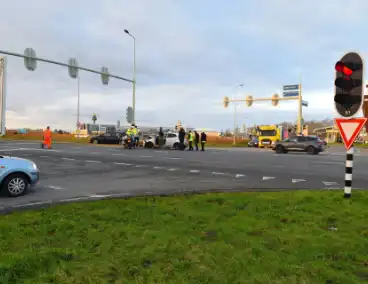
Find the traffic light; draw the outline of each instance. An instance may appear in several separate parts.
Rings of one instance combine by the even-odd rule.
[[[334,99],[336,111],[343,117],[351,117],[355,115],[361,108],[363,101],[363,61],[360,55],[354,52],[349,52],[342,57],[340,61],[335,64],[335,94]]]
[[[225,96],[223,100],[224,107],[227,108],[230,102],[230,101],[229,97]]]
[[[129,106],[128,108],[127,106],[126,113],[126,119],[128,123],[132,123],[133,121],[133,108]]]

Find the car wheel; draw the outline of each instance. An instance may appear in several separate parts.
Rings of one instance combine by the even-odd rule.
[[[146,143],[145,144],[145,148],[150,148],[150,149],[154,147],[152,146],[154,146],[152,142],[148,142]]]
[[[275,150],[277,154],[280,154],[285,153],[285,150],[283,146],[279,145],[277,145]]]
[[[16,173],[8,176],[5,180],[2,187],[2,192],[6,194],[7,196],[12,197],[17,197],[22,195],[26,193],[29,184],[27,179],[25,175],[21,173]]]
[[[309,146],[307,149],[307,153],[310,155],[312,155],[316,154],[317,151],[316,150],[313,146]]]
[[[93,143],[94,144],[98,144],[99,143],[98,140],[94,140]]]

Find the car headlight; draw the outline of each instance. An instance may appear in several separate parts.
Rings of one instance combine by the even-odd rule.
[[[31,168],[37,170],[37,165],[35,163],[31,163]]]

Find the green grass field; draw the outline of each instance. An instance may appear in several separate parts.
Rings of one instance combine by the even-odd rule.
[[[326,283],[368,283],[368,230],[367,215],[368,192],[355,191],[351,200],[343,199],[341,191],[295,191],[272,193],[238,193],[152,197],[67,204],[37,211],[27,211],[1,216],[0,223],[1,236],[0,245],[0,283],[170,283],[174,284],[193,283],[217,283],[221,284],[246,283],[274,284],[297,283],[311,284]]]

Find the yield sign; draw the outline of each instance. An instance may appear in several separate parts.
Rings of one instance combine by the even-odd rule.
[[[336,118],[335,121],[336,126],[338,127],[339,131],[344,143],[347,150],[350,149],[356,138],[360,132],[367,120],[367,118],[353,118],[349,119],[341,118]]]

